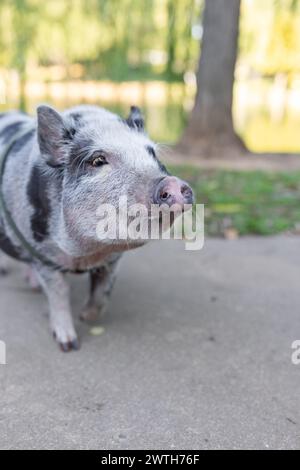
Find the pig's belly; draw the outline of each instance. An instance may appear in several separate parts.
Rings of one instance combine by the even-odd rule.
[[[124,252],[134,249],[138,248],[144,245],[144,242],[137,242],[134,244],[121,244],[102,247],[99,251],[91,255],[74,258],[65,255],[58,258],[57,262],[65,268],[71,271],[88,271],[102,266],[108,263],[114,262],[120,258]]]

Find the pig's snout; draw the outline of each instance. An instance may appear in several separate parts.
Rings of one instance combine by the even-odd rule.
[[[190,186],[185,182],[176,177],[172,176],[168,176],[160,180],[156,187],[154,191],[154,195],[153,199],[154,203],[160,205],[165,204],[170,207],[174,205],[178,205],[183,207],[186,204],[193,204],[194,200],[193,192]]]

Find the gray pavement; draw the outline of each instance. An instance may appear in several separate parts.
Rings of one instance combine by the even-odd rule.
[[[12,263],[12,272],[8,277],[0,279],[0,338],[7,343],[7,366],[0,365],[0,449],[151,449],[272,448],[293,449],[300,448],[300,367],[291,363],[291,343],[300,337],[300,238],[278,237],[274,238],[248,238],[236,241],[208,240],[201,252],[186,252],[181,242],[159,242],[125,255],[109,313],[101,323],[105,331],[100,335],[91,335],[91,328],[75,320],[82,340],[82,351],[66,354],[59,352],[48,331],[46,302],[42,294],[31,292],[24,282],[19,266]],[[77,319],[86,291],[86,277],[74,277],[74,311]]]

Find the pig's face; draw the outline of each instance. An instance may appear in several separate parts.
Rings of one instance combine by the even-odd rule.
[[[147,136],[144,131],[142,116],[138,108],[132,108],[129,118],[125,120],[101,108],[88,106],[74,108],[61,115],[49,107],[41,106],[38,110],[38,133],[40,149],[48,164],[58,172],[62,181],[60,201],[64,224],[64,229],[73,240],[95,240],[97,236],[96,227],[99,220],[96,213],[100,205],[107,204],[118,209],[121,196],[126,196],[129,207],[138,203],[150,209],[151,204],[190,204],[193,198],[192,191],[186,183],[174,177],[169,176],[165,168],[158,159],[156,146]]]

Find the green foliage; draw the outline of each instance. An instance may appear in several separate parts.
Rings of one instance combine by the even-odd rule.
[[[300,195],[300,172],[288,173],[267,173],[259,171],[244,172],[221,170],[202,170],[193,166],[172,166],[171,171],[190,182],[196,192],[197,202],[205,204],[206,230],[209,235],[224,235],[227,229],[232,228],[236,230],[239,235],[255,234],[264,235],[269,235],[288,230],[299,229],[300,219],[300,209],[299,205]]]
[[[46,2],[42,0],[2,0],[0,6],[0,65],[24,70],[26,61],[31,60],[31,68],[35,65],[62,65],[67,67],[73,63],[79,63],[84,65],[87,77],[99,79],[103,77],[118,80],[123,80],[137,73],[137,79],[155,77],[179,79],[187,69],[193,70],[196,66],[198,53],[198,41],[191,34],[193,24],[200,22],[201,0],[55,0]]]
[[[183,81],[184,73],[196,70],[201,42],[201,25],[204,0],[0,0],[0,90],[1,110],[19,106],[30,111],[34,111],[37,101],[46,100],[59,107],[67,106],[88,100],[109,106],[123,105],[122,99],[117,97],[111,102],[97,100],[97,93],[69,97],[67,88],[70,80],[107,80],[120,82],[133,81],[162,80],[166,82]],[[289,84],[296,92],[299,86],[300,42],[300,0],[242,0],[240,31],[240,50],[237,71],[236,91],[247,80],[247,96],[253,89],[254,103],[259,99],[260,103],[251,109],[251,98],[245,106],[245,92],[234,103],[236,129],[252,151],[299,151],[299,114],[296,94],[283,98],[293,112],[282,112],[282,117],[278,117],[276,110],[269,115],[269,98],[278,92],[270,89],[273,76],[280,74],[276,83],[280,94],[284,94]],[[179,102],[173,103],[172,97],[153,104],[144,92],[139,104],[144,108],[150,123],[149,130],[154,138],[164,142],[174,142],[181,136],[193,98],[193,74],[185,74],[190,84],[184,88]],[[43,96],[32,86],[25,102],[25,86],[27,81],[32,85],[63,80],[67,81],[64,92],[54,93],[47,87],[41,87]],[[18,71],[20,88],[16,85],[16,74],[10,71]],[[249,108],[246,115],[241,110],[242,106]],[[17,103],[16,91],[21,101]],[[259,75],[267,75],[263,81]],[[124,108],[129,108],[127,99]]]
[[[109,78],[115,80],[161,78],[165,80],[182,80],[184,72],[195,70],[197,65],[199,52],[199,29],[201,22],[204,0],[25,0],[0,0],[0,67],[15,68],[22,74],[30,62],[29,73],[37,65],[61,65],[67,68],[73,63],[81,63],[85,68],[85,77],[90,78]],[[242,0],[242,7],[240,37],[240,62],[255,70],[268,75],[273,75],[279,72],[290,74],[299,71],[300,55],[300,15],[299,0]]]
[[[251,68],[265,75],[273,76],[280,72],[289,75],[299,72],[300,54],[300,17],[299,0],[245,0],[242,4],[240,44],[241,54],[241,60]]]

